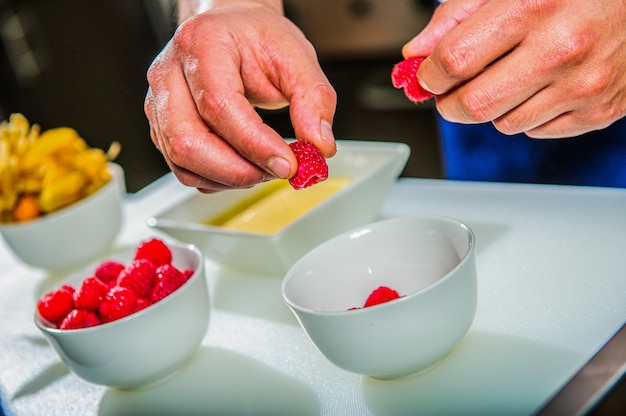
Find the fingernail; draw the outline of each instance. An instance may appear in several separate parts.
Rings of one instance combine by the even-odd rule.
[[[322,140],[330,144],[334,147],[335,147],[335,140],[331,124],[327,121],[323,119],[322,118],[321,123],[320,132]]]
[[[282,158],[275,157],[269,160],[267,164],[267,168],[278,178],[286,179],[289,175],[291,170],[288,161]]]

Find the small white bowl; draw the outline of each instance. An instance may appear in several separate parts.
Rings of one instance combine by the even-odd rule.
[[[173,373],[188,360],[198,348],[208,329],[210,307],[207,283],[204,271],[203,255],[195,246],[169,243],[173,258],[172,264],[180,269],[194,269],[194,274],[186,283],[170,295],[140,311],[115,321],[83,329],[61,330],[46,326],[35,311],[34,321],[49,343],[72,373],[91,383],[124,389],[138,388],[158,381]],[[77,288],[82,280],[93,272],[98,262],[74,274],[58,285],[69,284]],[[136,249],[131,249],[106,258],[129,264]]]
[[[120,230],[123,218],[122,203],[125,192],[124,172],[120,166],[109,162],[112,179],[95,193],[69,206],[35,220],[21,223],[9,224],[0,224],[0,232],[13,252],[23,263],[36,267],[53,270],[61,270],[87,262],[102,254],[111,244]]]
[[[278,276],[282,277],[293,263],[309,250],[325,240],[342,232],[374,220],[377,215],[390,187],[401,173],[409,157],[410,148],[402,143],[348,141],[339,140],[336,155],[328,160],[330,176],[351,178],[349,184],[275,234],[267,235],[229,230],[224,228],[205,224],[207,220],[218,215],[268,184],[263,184],[253,188],[210,194],[195,194],[183,202],[148,219],[148,224],[182,241],[192,243],[200,247],[207,257],[223,266],[251,273]]]
[[[477,288],[474,233],[467,226],[453,219],[408,216],[381,221],[355,229],[327,241],[306,254],[291,267],[282,284],[283,297],[312,341],[328,360],[344,370],[381,379],[391,379],[412,375],[431,368],[441,361],[468,331],[474,319],[477,300]],[[362,306],[371,292],[382,285],[399,291],[400,298],[383,304],[355,310],[348,309]]]

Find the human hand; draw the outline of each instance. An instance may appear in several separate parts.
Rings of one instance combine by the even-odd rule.
[[[273,177],[288,178],[296,173],[297,163],[293,153],[280,135],[264,123],[254,108],[277,109],[288,105],[296,137],[314,144],[326,158],[335,154],[335,143],[331,126],[336,104],[336,93],[321,70],[313,47],[296,27],[276,10],[266,5],[247,1],[217,6],[208,11],[189,18],[181,24],[172,39],[155,59],[148,71],[149,86],[144,107],[150,126],[151,138],[180,182],[206,192],[248,187]]]
[[[463,123],[492,122],[499,131],[506,134],[524,133],[533,138],[549,138],[568,137],[603,128],[626,115],[626,1],[562,0],[518,1],[500,0],[450,0],[436,9],[429,25],[403,48],[404,56],[430,56],[421,65],[418,76],[423,87],[436,95],[437,109],[446,120]]]

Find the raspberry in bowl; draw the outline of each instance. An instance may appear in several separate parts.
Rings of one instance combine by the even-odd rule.
[[[173,373],[189,359],[200,345],[208,329],[210,305],[202,254],[195,246],[168,242],[153,238],[141,242],[136,246],[101,260],[73,274],[56,287],[39,298],[34,318],[35,324],[72,373],[91,383],[124,389],[138,388],[158,381]]]
[[[283,297],[306,333],[318,349],[330,362],[347,371],[380,379],[394,379],[414,375],[432,368],[444,359],[471,327],[477,307],[477,287],[474,234],[468,226],[453,219],[436,217],[407,216],[380,221],[354,229],[322,243],[299,259],[286,274],[282,286]]]

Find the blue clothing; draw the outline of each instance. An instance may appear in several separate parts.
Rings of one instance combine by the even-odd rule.
[[[562,139],[532,139],[522,134],[510,136],[499,133],[492,124],[468,125],[457,124],[445,121],[438,115],[438,126],[441,139],[445,174],[448,179],[487,181],[580,185],[619,187],[626,187],[626,117],[603,130],[591,132],[578,137]]]

